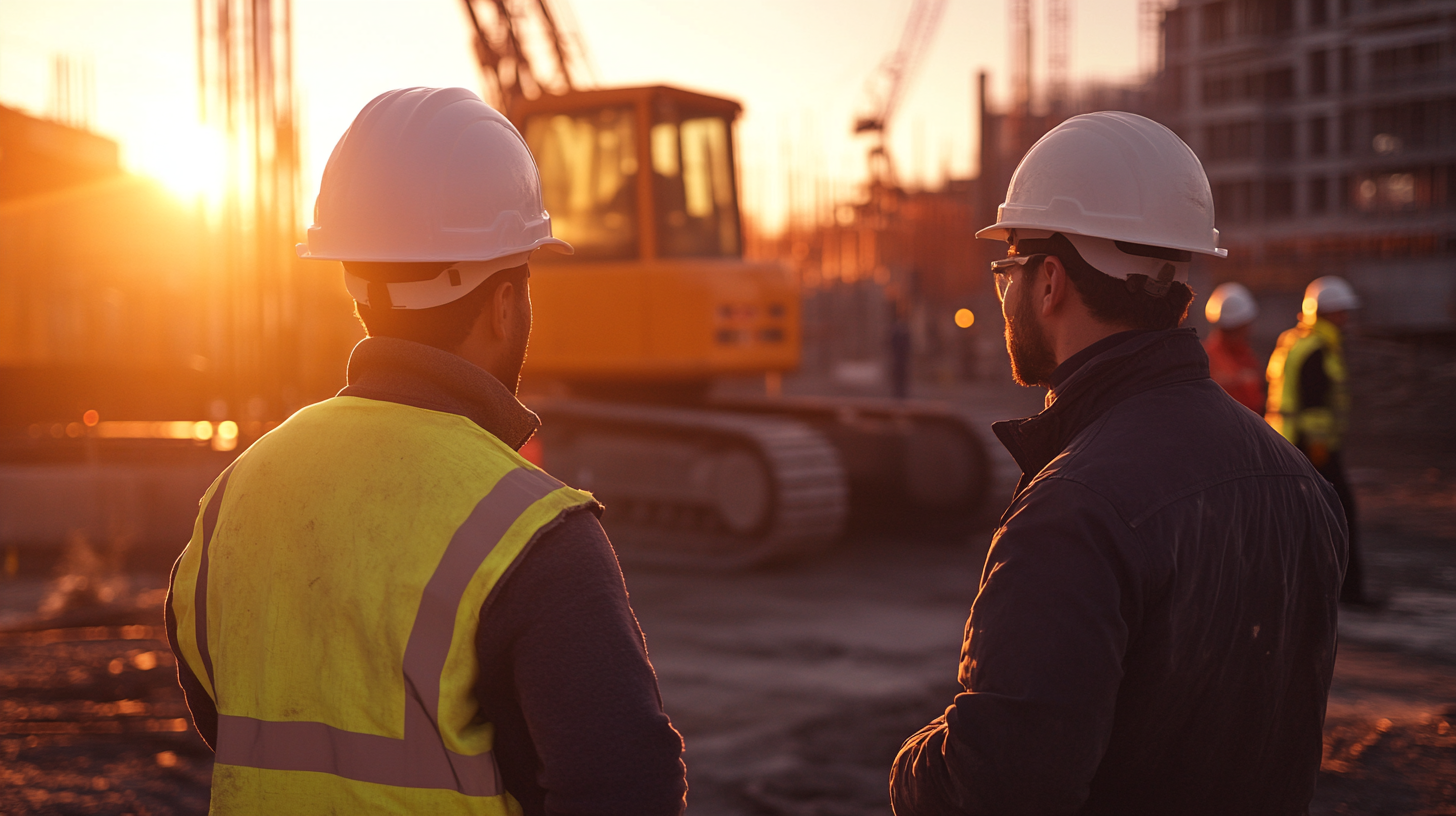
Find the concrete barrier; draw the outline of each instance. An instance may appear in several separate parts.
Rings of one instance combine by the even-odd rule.
[[[0,546],[59,546],[78,535],[94,542],[125,542],[137,546],[170,546],[179,551],[190,537],[200,498],[222,468],[214,463],[183,464],[0,465]]]

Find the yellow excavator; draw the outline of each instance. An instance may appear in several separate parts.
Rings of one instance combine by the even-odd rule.
[[[724,377],[791,373],[800,360],[800,293],[792,272],[777,263],[744,260],[732,124],[742,110],[736,102],[667,86],[582,90],[571,83],[566,50],[547,4],[538,2],[533,30],[547,32],[565,87],[554,89],[536,77],[511,25],[522,4],[507,7],[503,0],[464,0],[477,36],[477,51],[494,96],[527,140],[540,168],[544,197],[556,235],[573,244],[576,255],[533,258],[532,293],[536,318],[522,393],[544,422],[534,453],[554,476],[596,493],[608,507],[604,520],[625,559],[698,568],[751,566],[817,551],[839,539],[850,520],[876,518],[919,527],[963,524],[977,513],[989,480],[985,450],[968,418],[945,405],[894,400],[802,397],[713,398],[712,383]]]

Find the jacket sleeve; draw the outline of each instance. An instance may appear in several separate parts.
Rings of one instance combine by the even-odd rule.
[[[186,703],[191,714],[195,728],[209,749],[215,750],[218,721],[218,713],[213,701],[186,661],[178,642],[177,631],[177,621],[173,606],[173,595],[179,560],[172,569],[165,605],[164,620],[168,641],[178,668],[178,678]]]
[[[1110,736],[1133,605],[1124,553],[1132,534],[1103,498],[1084,486],[1055,478],[1034,483],[1018,500],[993,542],[966,630],[959,676],[964,689],[944,715],[907,740],[892,766],[891,791],[894,812],[900,816],[939,814],[1071,814],[1083,803]]]
[[[613,550],[595,514],[578,510],[540,537],[506,578],[499,593],[483,613],[478,649],[482,660],[482,713],[496,725],[498,761],[507,787],[529,813],[576,816],[631,813],[643,816],[678,816],[684,811],[686,787],[682,740],[664,712],[655,675]]]

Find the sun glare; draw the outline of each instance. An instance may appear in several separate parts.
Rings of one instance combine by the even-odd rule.
[[[140,170],[157,179],[176,194],[185,198],[202,198],[211,202],[220,199],[226,187],[226,147],[224,137],[215,130],[191,122],[161,124],[150,133],[144,143],[133,145]]]

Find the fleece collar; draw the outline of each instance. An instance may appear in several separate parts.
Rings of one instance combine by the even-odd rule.
[[[348,361],[347,385],[338,395],[387,401],[464,416],[514,449],[520,449],[540,427],[540,418],[527,408],[494,376],[457,355],[427,345],[389,337],[368,337],[355,346]]]
[[[1208,360],[1195,331],[1191,327],[1138,334],[1091,358],[1047,396],[1045,410],[1035,416],[995,423],[992,429],[1028,478],[1037,474],[1069,445],[1075,436],[1115,405],[1132,396],[1157,387],[1209,377]]]

